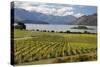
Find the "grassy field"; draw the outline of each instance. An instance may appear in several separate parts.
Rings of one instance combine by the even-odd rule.
[[[97,53],[96,55],[97,45],[97,35],[95,34],[71,34],[63,33],[47,32],[39,32],[33,31],[19,30],[15,30],[14,33],[14,50],[15,62],[13,62],[17,65],[30,64],[43,64],[54,63],[71,62],[88,61],[92,61],[97,59]]]

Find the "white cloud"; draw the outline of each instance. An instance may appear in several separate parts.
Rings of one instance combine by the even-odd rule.
[[[85,14],[79,13],[73,15],[78,18],[84,15]]]
[[[51,8],[50,6],[49,8],[50,4],[48,7],[48,4],[42,3],[38,3],[24,2],[15,2],[15,7],[18,8],[22,8],[29,11],[33,11],[42,13],[47,14],[60,16],[73,15],[75,13],[73,12],[74,8],[72,7],[66,6],[58,8],[55,8],[55,6]]]

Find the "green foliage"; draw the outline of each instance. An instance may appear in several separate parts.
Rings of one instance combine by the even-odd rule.
[[[36,31],[39,31],[39,29],[36,29]]]
[[[89,34],[91,32],[85,31],[84,32],[85,34]]]
[[[26,27],[24,23],[18,22],[17,21],[17,25],[13,28],[18,29],[22,29],[20,30],[25,29],[26,29]]]
[[[69,30],[65,32],[67,33],[72,33],[69,31]]]
[[[61,33],[63,33],[63,31],[58,32]]]
[[[53,29],[51,32],[55,32]]]
[[[35,32],[34,30],[34,32],[23,30],[15,30],[15,36],[20,37],[18,38],[23,37],[21,38],[25,37],[29,37],[32,36],[32,38],[28,39],[17,40],[17,38],[14,42],[14,49],[15,63],[18,64],[38,61],[47,59],[58,58],[58,59],[55,60],[54,63],[70,62],[73,61],[83,61],[94,60],[96,59],[96,55],[92,55],[91,54],[92,58],[86,56],[88,55],[84,55],[82,54],[87,54],[96,53],[96,35],[92,34],[71,34],[61,33],[57,33],[41,32]],[[66,59],[64,59],[60,58],[57,57],[70,57]],[[73,58],[71,57],[74,56],[76,56]],[[77,56],[74,55],[79,55]]]
[[[71,29],[89,29],[85,26],[79,26],[78,27],[74,27]]]

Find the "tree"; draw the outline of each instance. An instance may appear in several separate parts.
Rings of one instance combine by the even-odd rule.
[[[85,34],[89,34],[91,32],[85,31],[84,32]]]
[[[39,31],[39,29],[36,29],[36,31]]]
[[[46,32],[46,30],[43,30],[43,32]]]
[[[16,24],[15,29],[22,29],[20,30],[25,29],[26,29],[26,25],[25,24],[21,22],[17,22],[17,26]]]
[[[61,33],[63,33],[63,31],[58,32]]]
[[[66,33],[71,33],[70,30],[67,30]]]
[[[53,29],[51,32],[55,32]]]

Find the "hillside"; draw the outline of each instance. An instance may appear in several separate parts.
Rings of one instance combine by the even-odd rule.
[[[36,23],[38,24],[41,23],[41,24],[67,24],[76,20],[76,17],[73,16],[72,15],[67,15],[67,16],[55,16],[55,15],[42,14],[44,13],[34,12],[33,10],[32,12],[28,11],[24,9],[21,9],[21,8],[14,8],[14,19],[18,18],[17,19],[23,20],[22,21],[27,21],[27,23],[31,21],[31,23],[33,23],[34,24],[34,21],[37,21],[37,22],[35,22]],[[38,23],[38,21],[40,22]],[[17,20],[18,21],[18,20]],[[33,22],[32,22],[33,21]]]
[[[79,25],[84,25],[93,26],[97,26],[97,14],[96,13],[94,14],[86,16],[87,15],[85,15],[77,19],[76,21],[72,22],[72,24]]]

